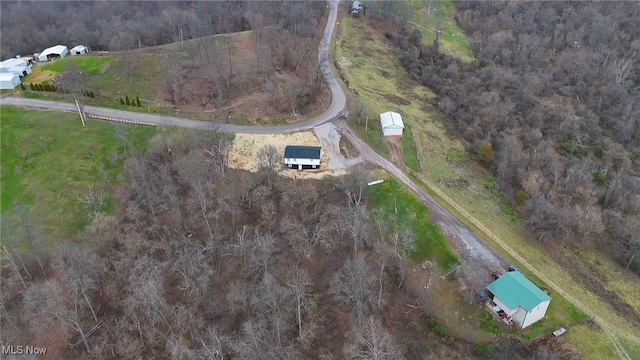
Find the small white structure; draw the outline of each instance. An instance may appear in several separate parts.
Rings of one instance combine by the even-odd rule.
[[[30,64],[27,60],[19,57],[8,59],[0,62],[0,72],[8,73],[12,73],[17,75],[20,77],[26,76],[32,72]]]
[[[525,277],[521,272],[515,271],[511,271],[506,273],[489,285],[487,289],[489,293],[489,297],[495,305],[514,321],[523,329],[542,319],[545,315],[550,303],[551,297]]]
[[[2,72],[1,74],[0,72],[0,89],[13,89],[20,85],[21,82],[19,76],[13,73]]]
[[[48,48],[41,52],[38,56],[38,61],[43,62],[59,58],[63,58],[69,54],[67,47],[63,45],[57,45],[52,47]]]
[[[87,46],[83,45],[77,45],[70,50],[70,53],[72,56],[86,54],[90,52],[89,48]]]
[[[284,156],[284,163],[289,168],[296,168],[299,170],[303,170],[304,168],[311,169],[316,169],[320,167],[321,147],[288,145],[285,149]]]
[[[395,112],[390,111],[385,113],[380,114],[380,120],[382,129],[384,136],[402,136],[403,134],[404,125],[402,120],[401,115]]]
[[[357,15],[362,8],[362,5],[360,1],[356,0],[354,1],[353,1],[350,14],[353,15]]]

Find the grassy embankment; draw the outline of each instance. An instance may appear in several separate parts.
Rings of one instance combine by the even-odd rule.
[[[585,326],[571,326],[571,335],[566,338],[576,344],[587,358],[605,358],[615,356],[617,351],[607,337],[607,332],[616,331],[630,336],[630,340],[622,342],[628,351],[636,355],[633,327],[588,289],[574,282],[569,273],[558,264],[551,261],[537,245],[527,242],[523,237],[516,218],[493,189],[490,176],[466,163],[465,149],[460,142],[447,135],[449,127],[429,102],[435,95],[409,80],[385,39],[373,29],[364,27],[359,19],[342,18],[336,58],[344,57],[357,64],[343,69],[346,78],[370,113],[379,113],[390,109],[402,112],[406,121],[411,127],[423,172],[416,172],[415,177],[423,182],[428,190],[464,221],[482,234],[494,248],[501,249],[502,254],[516,263],[524,264],[519,259],[525,260],[528,268],[545,269],[545,283],[571,292],[562,295],[573,295],[571,300],[579,300],[581,307],[591,316],[595,315],[600,319],[616,319],[615,325],[621,330],[608,329],[597,331]],[[577,310],[556,295],[548,317],[566,320],[565,325],[572,325],[583,318]],[[614,278],[618,289],[636,289],[629,277]],[[461,187],[447,187],[440,184],[453,183],[462,178],[468,185]],[[357,119],[350,119],[350,125],[357,129]],[[401,97],[410,103],[404,106],[397,96]],[[615,263],[608,270],[615,274]],[[500,241],[496,242],[487,232]],[[363,137],[371,143],[369,137]]]
[[[71,67],[75,67],[88,74],[90,79],[87,85],[87,90],[93,90],[95,98],[84,97],[83,100],[86,105],[98,106],[130,111],[169,114],[169,109],[154,105],[148,102],[142,102],[142,107],[122,105],[119,98],[127,96],[134,101],[137,95],[142,99],[153,100],[159,95],[162,86],[163,60],[162,54],[148,53],[141,50],[135,50],[126,55],[121,54],[109,56],[84,56],[66,57],[33,68],[33,72],[23,80],[27,89],[22,93],[25,97],[48,100],[71,101],[70,95],[57,93],[29,91],[28,83],[47,83],[55,76]]]
[[[1,148],[2,155],[1,160],[1,210],[3,214],[11,213],[16,205],[25,204],[41,223],[46,237],[45,246],[48,250],[56,239],[71,236],[84,228],[90,221],[76,195],[85,192],[90,186],[103,186],[108,183],[115,184],[123,168],[124,162],[130,151],[124,143],[118,139],[117,132],[122,131],[135,146],[138,151],[145,151],[150,138],[157,132],[156,128],[117,125],[96,121],[89,121],[87,129],[83,130],[77,115],[69,113],[33,110],[27,110],[3,105],[0,111],[1,121],[0,126],[2,143]],[[104,210],[108,213],[114,210],[109,199]],[[106,189],[110,194],[110,188],[107,184]]]
[[[368,206],[370,210],[382,209],[381,214],[389,225],[388,229],[391,233],[403,227],[410,228],[415,236],[415,250],[408,256],[418,264],[426,260],[434,260],[445,271],[459,262],[453,251],[449,247],[446,239],[437,225],[433,224],[430,220],[428,207],[416,199],[414,195],[392,178],[389,178],[382,183],[374,186],[367,187],[366,192],[369,199]]]
[[[420,29],[423,35],[423,43],[428,46],[432,45],[436,35],[436,31],[440,29],[439,40],[439,47],[442,52],[448,55],[456,57],[465,62],[471,62],[475,59],[465,35],[457,25],[454,19],[455,8],[451,1],[431,1],[431,11],[429,11],[429,0],[414,0],[405,2],[411,8],[411,14],[409,22],[413,27]]]

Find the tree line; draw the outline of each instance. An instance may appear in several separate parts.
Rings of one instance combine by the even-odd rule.
[[[534,3],[456,2],[456,19],[467,35],[477,60],[469,65],[439,52],[437,37],[432,46],[423,46],[421,31],[400,27],[401,31],[387,34],[409,76],[434,90],[439,96],[433,104],[444,114],[466,143],[468,150],[493,173],[498,190],[522,216],[541,242],[571,242],[580,246],[596,246],[608,253],[625,267],[640,271],[640,101],[640,73],[637,68],[640,43],[636,29],[640,28],[640,5],[628,2],[584,3]]]
[[[1,51],[4,56],[23,55],[41,51],[45,48],[57,44],[73,46],[77,44],[87,45],[93,50],[117,51],[164,44],[216,34],[249,30],[256,26],[278,26],[287,30],[294,30],[304,36],[311,34],[326,5],[320,2],[289,1],[285,2],[253,2],[249,1],[219,2],[192,2],[188,1],[170,2],[80,1],[72,2],[8,1],[0,3],[0,17],[3,36]]]

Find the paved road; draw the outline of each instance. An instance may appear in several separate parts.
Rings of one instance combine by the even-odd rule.
[[[318,53],[319,65],[331,94],[331,102],[327,109],[321,114],[313,118],[294,124],[279,126],[251,126],[212,122],[198,121],[168,116],[162,116],[89,106],[85,106],[85,114],[90,115],[161,125],[209,130],[213,129],[229,133],[249,133],[264,134],[292,132],[311,129],[316,126],[334,119],[340,116],[346,107],[346,97],[335,76],[329,54],[331,41],[337,18],[338,0],[329,0],[330,11]],[[63,111],[69,111],[76,112],[77,110],[74,104],[51,101],[10,97],[0,99],[0,106],[13,105]]]

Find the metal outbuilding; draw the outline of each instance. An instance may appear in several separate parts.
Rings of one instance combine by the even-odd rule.
[[[384,136],[402,136],[404,127],[403,121],[401,115],[392,111],[391,111],[380,114],[380,120],[382,129]]]
[[[43,62],[59,58],[63,58],[69,54],[68,48],[63,45],[57,45],[52,47],[48,48],[41,52],[38,56],[38,61]]]
[[[7,73],[12,73],[17,75],[21,77],[26,76],[32,72],[31,67],[28,60],[24,59],[20,57],[12,58],[0,62],[0,72]]]
[[[13,73],[2,72],[4,73],[0,73],[0,89],[13,89],[20,85],[21,82],[19,76]]]
[[[70,53],[72,56],[86,54],[90,52],[89,48],[87,46],[83,45],[77,45],[70,50]]]

